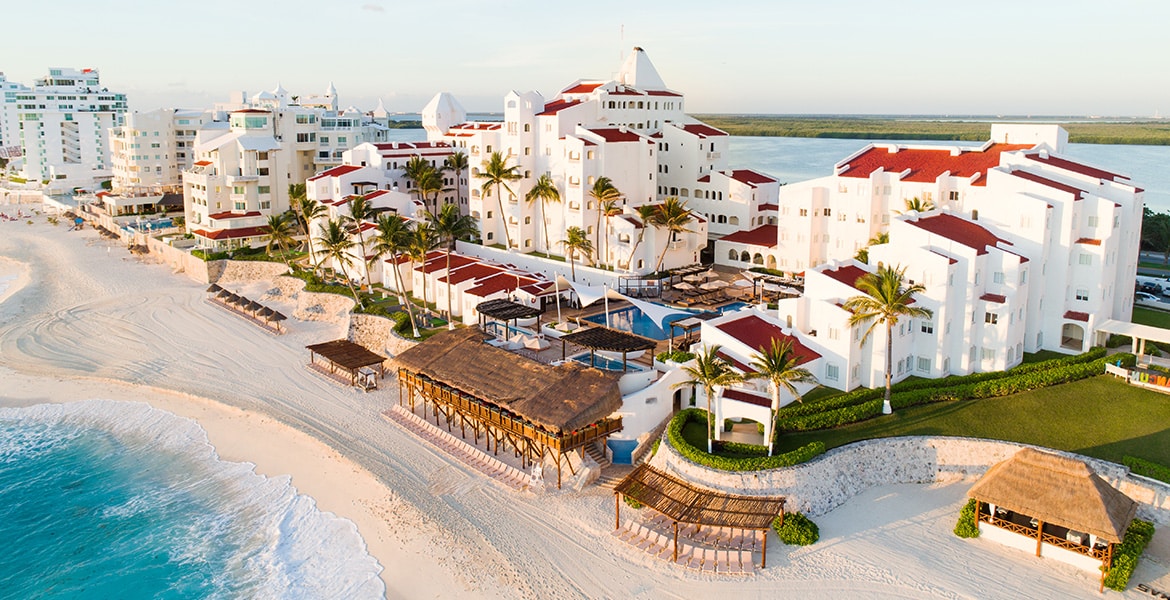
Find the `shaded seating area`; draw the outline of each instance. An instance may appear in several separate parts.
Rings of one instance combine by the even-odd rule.
[[[656,341],[645,337],[623,331],[599,326],[580,329],[572,333],[564,335],[560,338],[562,345],[562,361],[567,360],[567,345],[573,344],[590,349],[590,366],[594,366],[597,352],[621,353],[622,369],[623,373],[627,371],[630,354],[635,353],[638,358],[646,351],[653,351],[657,345]]]
[[[692,343],[699,340],[696,332],[700,331],[703,320],[697,317],[684,317],[679,319],[669,322],[669,348],[673,351],[675,346],[676,330],[682,333],[683,338],[679,343],[679,348],[686,348]]]
[[[611,415],[622,406],[618,375],[572,363],[552,367],[485,343],[485,335],[474,327],[442,332],[403,352],[395,358],[400,390],[399,403],[408,402],[412,413],[420,403],[423,414],[432,416],[437,426],[443,418],[450,433],[456,425],[464,438],[470,428],[477,445],[482,434],[495,456],[502,446],[521,460],[522,469],[551,459],[556,465],[558,489],[561,485],[563,466],[576,474],[570,454],[577,453],[584,460],[584,448],[622,429],[622,419]]]
[[[479,325],[482,330],[495,335],[506,342],[510,342],[514,336],[518,338],[516,347],[531,347],[533,337],[519,330],[521,320],[536,319],[534,330],[538,342],[535,349],[540,349],[539,339],[541,310],[534,307],[504,299],[493,299],[478,304],[475,309],[479,315]],[[500,330],[504,332],[502,336],[498,335]],[[543,347],[548,347],[546,342]]]
[[[250,321],[273,333],[280,334],[284,332],[281,323],[287,319],[285,315],[261,304],[223,288],[217,284],[212,284],[205,290],[209,294],[208,301]]]
[[[621,530],[621,503],[624,496],[666,517],[658,523],[669,523],[671,527],[670,552],[669,560],[678,563],[682,555],[690,567],[696,559],[700,568],[706,569],[708,549],[700,548],[699,556],[695,556],[696,547],[688,547],[684,542],[684,552],[680,555],[680,533],[699,543],[733,546],[738,539],[739,549],[743,550],[746,539],[753,549],[757,540],[762,553],[761,568],[766,568],[766,533],[776,518],[783,522],[785,499],[781,497],[748,496],[728,494],[698,487],[654,468],[647,464],[641,464],[615,486],[615,530]],[[660,533],[654,531],[651,540],[662,541]],[[726,545],[713,541],[726,538]],[[717,562],[717,554],[712,551],[713,561]],[[738,563],[743,567],[742,554]]]
[[[994,465],[968,492],[968,496],[976,501],[976,519],[981,535],[1014,547],[1021,547],[1021,536],[1034,546],[1037,557],[1047,556],[1093,571],[1100,569],[1102,590],[1106,573],[1111,566],[1116,544],[1120,543],[1136,512],[1136,503],[1104,480],[1082,461],[1025,447],[1009,459]]]
[[[358,344],[344,339],[305,346],[310,352],[309,367],[343,383],[359,387],[368,391],[377,388],[377,380],[384,377],[384,362],[386,358]]]

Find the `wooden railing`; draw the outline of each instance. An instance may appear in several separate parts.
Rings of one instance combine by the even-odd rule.
[[[1040,532],[1040,542],[1101,560],[1105,560],[1107,548],[1094,548],[1086,545],[1080,544],[1046,533]],[[980,513],[977,520],[1034,539],[1038,536],[1036,528],[1018,524],[1008,520],[995,517],[991,515]]]

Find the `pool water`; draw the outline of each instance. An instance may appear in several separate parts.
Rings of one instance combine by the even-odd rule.
[[[669,339],[669,332],[661,328],[651,319],[636,307],[631,306],[609,312],[609,326],[615,329],[626,331],[652,339],[659,340]],[[725,314],[730,311],[735,311],[751,305],[748,303],[739,301],[730,303],[716,309],[721,314]],[[583,318],[584,320],[602,325],[606,324],[606,315],[603,313]],[[705,311],[686,310],[686,312],[700,314]]]
[[[620,359],[611,359],[595,353],[593,360],[593,366],[600,369],[620,372],[623,371],[622,362]],[[587,366],[590,365],[590,357],[589,352],[571,357],[571,360]],[[627,360],[627,367],[626,371],[632,372],[646,370],[643,366],[632,363]]]

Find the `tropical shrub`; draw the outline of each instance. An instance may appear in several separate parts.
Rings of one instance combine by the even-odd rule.
[[[806,462],[825,452],[824,442],[816,441],[788,453],[771,456],[730,457],[708,454],[705,450],[694,447],[683,436],[682,431],[686,424],[691,421],[704,422],[707,414],[705,410],[698,408],[690,408],[681,411],[673,417],[667,428],[667,441],[682,456],[695,463],[717,469],[729,471],[753,471],[785,467]],[[759,448],[763,447],[744,444],[723,443],[722,447],[728,451],[741,446]]]
[[[1124,591],[1137,565],[1141,555],[1154,534],[1154,526],[1150,522],[1134,519],[1129,526],[1123,539],[1114,555],[1112,565],[1108,570],[1104,582],[1105,587],[1118,591]]]
[[[782,542],[789,545],[806,546],[816,543],[819,539],[819,529],[817,525],[800,512],[784,515],[782,525],[780,516],[773,520],[772,526]]]
[[[1131,472],[1146,477],[1170,483],[1170,468],[1157,463],[1131,456],[1124,456],[1122,461],[1124,465],[1130,468]]]
[[[397,333],[401,335],[407,336],[413,333],[409,315],[405,312],[395,312],[389,316],[395,323],[393,330]]]
[[[976,499],[969,499],[965,506],[961,509],[958,520],[954,529],[954,534],[959,537],[964,538],[975,538],[979,536],[979,531],[976,519]]]
[[[632,508],[636,510],[643,508],[643,504],[635,499],[628,496],[623,496],[625,503]]]
[[[665,362],[668,360],[678,363],[684,363],[696,357],[693,353],[682,350],[675,350],[673,351],[663,351],[654,357],[660,362]]]

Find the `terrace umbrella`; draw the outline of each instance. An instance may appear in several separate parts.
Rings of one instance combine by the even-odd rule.
[[[784,288],[778,284],[768,283],[763,284],[763,289],[767,291],[778,292],[782,291]]]
[[[745,279],[740,279],[735,281],[732,285],[741,288],[755,287],[755,283],[753,281]]]
[[[267,317],[274,314],[273,309],[266,307],[262,307],[256,314],[263,317]]]
[[[233,294],[227,290],[221,288],[214,297],[225,299]]]
[[[276,321],[282,321],[287,319],[287,317],[281,313],[277,311],[273,311],[273,313],[271,316],[271,320]]]
[[[683,282],[679,283],[675,284],[674,283],[673,288],[677,290],[691,290],[695,289],[695,286],[689,283]]]
[[[264,306],[257,302],[249,300],[246,306],[247,309],[254,312],[260,310]]]
[[[216,293],[220,292],[223,288],[217,284],[211,284],[206,290],[206,292],[211,293]]]
[[[245,297],[241,296],[237,296],[233,301],[234,304],[241,307],[245,307],[250,300]]]
[[[683,277],[684,281],[695,282],[699,282],[704,280],[704,276],[700,274],[692,274]]]
[[[706,290],[716,290],[721,289],[730,285],[729,283],[723,280],[716,279],[702,284],[699,288]]]
[[[236,294],[229,292],[222,298],[228,303],[234,303],[238,300],[239,296]]]
[[[705,272],[700,274],[707,278],[717,278],[720,274],[713,269],[710,269]]]

